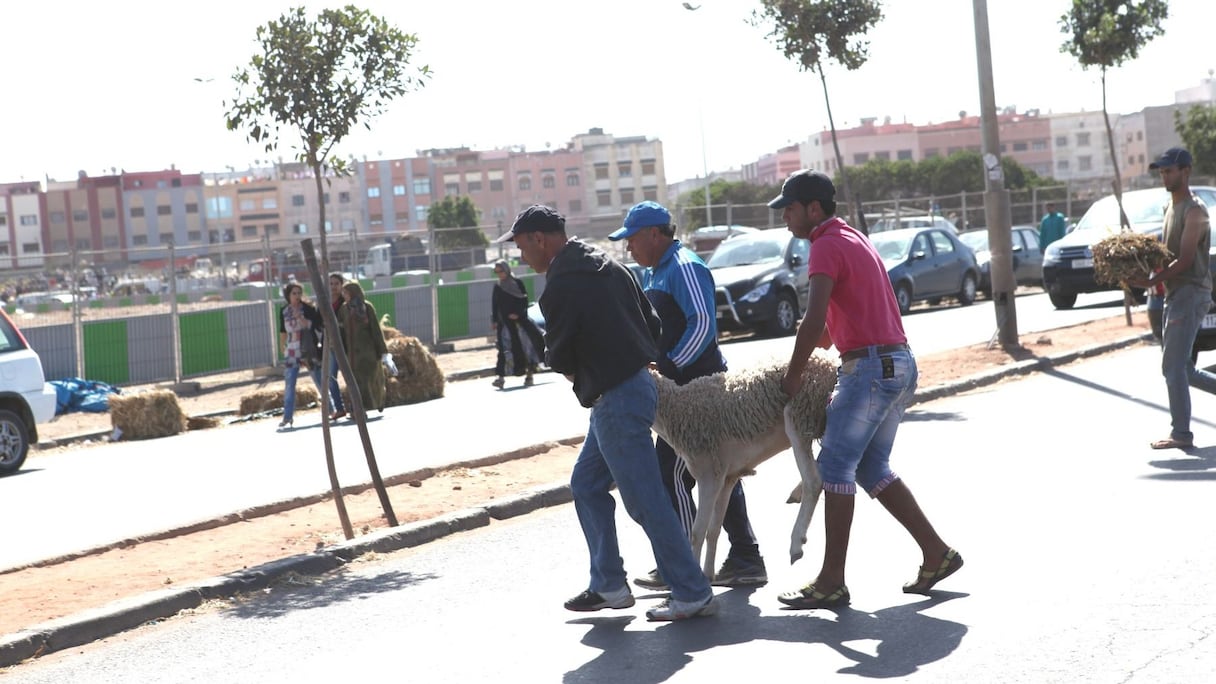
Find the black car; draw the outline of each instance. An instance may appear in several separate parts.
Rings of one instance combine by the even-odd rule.
[[[773,335],[792,335],[806,307],[809,294],[809,277],[807,271],[810,242],[793,237],[786,229],[769,229],[731,237],[720,243],[707,262],[716,286],[715,299],[719,330],[756,330]]]
[[[927,300],[933,305],[946,297],[956,298],[963,306],[973,304],[978,290],[979,272],[975,252],[950,231],[940,228],[908,228],[871,234],[870,239],[885,265],[901,314],[907,314],[913,302]]]

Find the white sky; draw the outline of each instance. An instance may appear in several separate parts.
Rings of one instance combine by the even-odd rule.
[[[340,147],[342,153],[371,158],[413,157],[418,149],[464,146],[482,150],[523,143],[530,150],[559,145],[594,126],[618,136],[642,135],[663,140],[669,182],[736,167],[828,126],[819,77],[802,72],[746,20],[759,0],[699,0],[700,9],[687,12],[678,0],[477,0],[354,0],[420,39],[415,64],[428,64],[435,73],[425,89],[403,96],[366,131],[360,128]],[[184,4],[152,0],[115,0],[106,3],[10,2],[0,12],[0,46],[6,94],[0,145],[0,181],[74,178],[79,169],[98,176],[115,167],[137,172],[175,167],[190,172],[243,168],[270,155],[224,127],[221,101],[234,95],[230,75],[255,53],[255,29],[298,3],[275,0],[219,0]],[[857,72],[829,68],[828,81],[837,127],[849,127],[867,115],[924,125],[980,111],[971,0],[888,0],[883,21],[871,34],[870,61]],[[1060,112],[1101,109],[1098,72],[1084,72],[1058,48],[1064,38],[1057,25],[1070,0],[988,0],[997,106]],[[1171,0],[1165,35],[1150,43],[1138,59],[1108,74],[1110,110],[1125,113],[1174,102],[1174,91],[1198,85],[1216,65],[1211,39],[1216,23],[1216,6],[1209,0]],[[306,3],[313,12],[326,4]]]

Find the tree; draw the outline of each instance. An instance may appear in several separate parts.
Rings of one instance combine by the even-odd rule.
[[[431,73],[427,66],[410,69],[410,59],[418,39],[391,26],[383,19],[350,4],[339,10],[325,9],[313,20],[308,18],[303,7],[294,8],[255,31],[262,50],[232,76],[238,91],[226,117],[229,130],[243,129],[250,141],[264,144],[266,152],[276,152],[283,129],[293,129],[299,136],[297,159],[312,169],[319,198],[323,196],[323,170],[341,174],[349,172],[349,162],[331,152],[358,123],[370,129],[369,119],[382,113],[392,100],[410,90],[424,86]],[[319,202],[319,228],[322,268],[328,268],[324,202]]]
[[[860,203],[853,201],[848,174],[839,148],[824,70],[824,60],[833,60],[850,71],[861,67],[868,58],[868,42],[862,37],[883,18],[880,2],[876,0],[761,0],[761,10],[753,12],[753,24],[769,21],[773,27],[768,35],[781,49],[786,58],[796,60],[801,70],[816,72],[820,76],[839,176],[843,183],[844,197],[853,210],[855,225],[864,228]]]
[[[725,205],[732,205],[742,211],[745,207],[750,208],[761,207],[767,216],[767,202],[780,192],[781,185],[759,185],[742,181],[731,182],[718,177],[710,185],[710,197],[711,205],[718,208],[716,218],[726,224],[728,212],[721,207]],[[676,200],[676,205],[683,208],[683,220],[678,229],[690,232],[705,226],[705,188],[698,188],[680,195]],[[760,219],[754,214],[746,213],[741,216],[737,213],[730,213],[731,221],[757,223]]]
[[[1162,34],[1161,22],[1168,16],[1168,0],[1072,0],[1070,10],[1060,18],[1061,32],[1070,37],[1061,45],[1061,51],[1072,55],[1085,70],[1094,65],[1100,68],[1102,92],[1102,106],[1110,153],[1114,171],[1113,186],[1123,228],[1130,231],[1130,223],[1123,209],[1118,156],[1107,106],[1106,71],[1138,56],[1141,48],[1154,38]]]
[[[1175,111],[1175,129],[1194,158],[1194,170],[1196,174],[1206,176],[1216,176],[1216,107],[1205,105],[1193,105],[1184,117],[1181,111]]]
[[[447,251],[488,246],[489,242],[483,231],[477,227],[479,222],[479,211],[468,196],[445,196],[441,201],[432,205],[427,212],[427,224],[436,231],[436,249]]]

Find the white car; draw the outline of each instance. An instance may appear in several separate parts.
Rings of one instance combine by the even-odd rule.
[[[37,442],[37,424],[48,422],[56,415],[57,393],[45,380],[40,359],[2,308],[0,310],[0,475],[13,473],[23,465],[31,443]]]

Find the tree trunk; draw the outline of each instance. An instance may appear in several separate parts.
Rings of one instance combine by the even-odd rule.
[[[843,187],[844,200],[848,203],[853,214],[852,221],[853,226],[868,235],[868,230],[862,217],[862,210],[859,204],[852,201],[852,195],[848,176],[838,144],[837,135],[831,110],[825,74],[822,65],[815,65],[820,75],[825,101],[825,105],[828,117],[835,157]]]
[[[1114,172],[1113,189],[1119,211],[1121,230],[1126,231],[1131,231],[1130,222],[1123,208],[1122,199],[1121,177],[1119,169],[1118,156],[1114,142],[1113,132],[1107,107],[1106,77],[1106,70],[1103,66],[1101,73],[1102,97],[1104,121],[1107,135],[1108,145]],[[1133,325],[1131,310],[1133,299],[1131,287],[1124,283],[1124,306],[1125,320],[1128,327]]]

